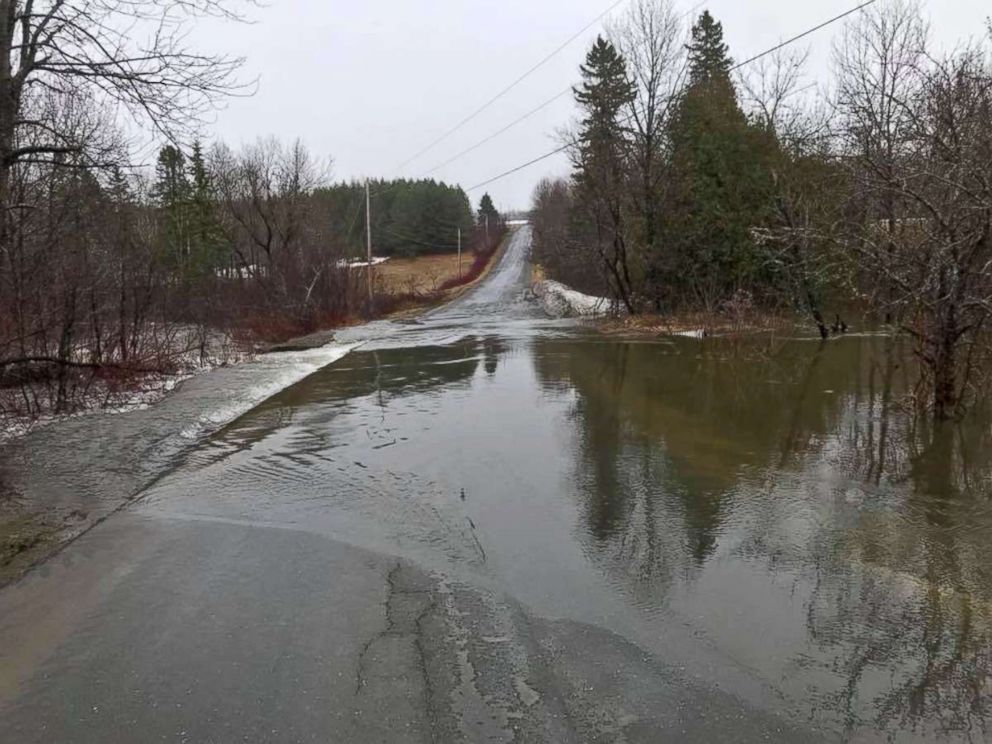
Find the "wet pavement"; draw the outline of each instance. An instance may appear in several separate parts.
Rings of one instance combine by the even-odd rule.
[[[914,381],[906,349],[886,336],[856,335],[823,345],[813,339],[606,339],[568,321],[547,321],[527,296],[529,233],[522,229],[482,286],[416,321],[374,323],[339,334],[338,361],[321,367],[214,432],[209,425],[232,413],[219,378],[178,392],[165,411],[198,405],[192,426],[162,425],[161,448],[146,448],[132,503],[0,595],[0,741],[157,741],[985,741],[990,733],[992,594],[992,451],[987,418],[933,432],[898,405]],[[43,444],[25,443],[6,471],[27,489],[40,467],[53,487],[72,493],[73,472],[97,494],[119,487],[87,458],[95,443],[44,468],[60,436],[82,438],[80,431],[52,429]],[[141,455],[118,433],[106,446]],[[132,479],[136,464],[125,458],[116,477]]]

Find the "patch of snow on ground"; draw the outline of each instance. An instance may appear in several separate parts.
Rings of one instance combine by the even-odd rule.
[[[235,392],[224,404],[202,414],[198,420],[185,427],[180,433],[181,437],[192,440],[229,423],[271,397],[302,380],[315,372],[347,355],[363,343],[346,344],[332,343],[324,346],[303,351],[279,352],[264,355],[250,363],[258,369],[258,383],[242,391]]]
[[[109,415],[122,414],[146,409],[162,400],[182,382],[221,366],[243,363],[246,357],[240,355],[222,360],[209,358],[184,364],[181,372],[170,374],[149,374],[136,381],[133,387],[110,390],[106,384],[98,382],[90,385],[89,394],[77,411],[61,414],[47,413],[34,417],[14,416],[0,417],[0,444],[24,436],[38,429],[60,421],[100,414]]]
[[[92,385],[88,405],[70,414],[46,414],[33,418],[0,416],[0,444],[28,434],[37,429],[63,420],[98,414],[123,414],[148,408],[162,400],[184,381],[218,368],[234,365],[244,365],[251,368],[256,383],[240,390],[232,391],[231,397],[221,406],[203,413],[197,421],[192,422],[180,433],[183,438],[194,439],[233,420],[273,395],[303,379],[319,369],[340,359],[362,344],[331,344],[308,350],[266,354],[253,359],[233,349],[206,355],[192,352],[176,355],[178,371],[172,374],[149,374],[137,381],[132,388],[110,391],[101,384]]]
[[[337,262],[336,266],[339,268],[346,268],[350,269],[365,268],[369,265],[368,261],[364,259],[342,259]],[[374,267],[388,261],[390,257],[373,257],[371,262]]]
[[[532,288],[534,293],[545,312],[552,317],[558,318],[575,317],[599,317],[607,314],[613,309],[611,301],[607,298],[588,295],[572,289],[561,283],[551,280],[543,280],[534,284]]]

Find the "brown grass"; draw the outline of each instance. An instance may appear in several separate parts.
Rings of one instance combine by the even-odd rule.
[[[384,290],[391,294],[404,295],[428,295],[438,292],[442,286],[459,276],[459,264],[457,253],[419,256],[412,258],[394,258],[374,268],[376,280]],[[474,256],[467,252],[462,255],[462,274],[469,272]]]
[[[665,316],[647,314],[628,317],[603,319],[597,323],[597,328],[604,334],[614,336],[648,336],[667,335],[685,332],[704,331],[706,335],[738,335],[779,331],[795,328],[801,321],[794,314],[754,311],[738,317],[728,315],[702,312],[683,312]]]

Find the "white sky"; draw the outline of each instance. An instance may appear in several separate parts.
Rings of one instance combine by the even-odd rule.
[[[208,133],[235,145],[269,134],[285,139],[300,137],[317,156],[334,158],[334,178],[420,176],[576,82],[580,62],[599,27],[593,28],[462,130],[399,172],[397,166],[456,124],[609,7],[614,0],[466,0],[269,0],[268,6],[251,9],[252,25],[200,21],[192,39],[199,48],[247,57],[244,78],[259,77],[259,91],[251,98],[231,100]],[[856,0],[809,2],[798,0],[711,0],[704,5],[722,24],[734,58],[744,59],[857,4]],[[431,175],[467,188],[556,147],[555,131],[574,116],[571,96],[565,96],[527,121],[464,158]],[[936,41],[944,47],[984,33],[984,19],[992,13],[990,0],[929,0],[926,5]],[[568,172],[562,155],[487,187],[500,208],[527,208],[534,185],[544,175]],[[802,42],[812,48],[811,72],[824,80],[831,41],[840,28],[839,23]],[[681,0],[687,12],[697,0]],[[482,192],[469,194],[476,202]],[[625,11],[625,2],[612,15]]]

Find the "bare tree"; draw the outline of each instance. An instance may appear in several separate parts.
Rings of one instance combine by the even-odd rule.
[[[809,49],[787,48],[780,49],[737,72],[736,79],[742,106],[752,119],[774,133],[783,144],[801,147],[807,142],[809,136],[823,132],[825,123],[821,117],[811,116],[812,112],[803,94],[813,87],[807,80],[806,69],[809,57]],[[820,126],[811,127],[814,122]]]
[[[641,225],[641,245],[635,248],[651,262],[656,256],[662,198],[659,190],[665,169],[665,130],[679,93],[684,87],[687,71],[686,37],[687,31],[671,0],[636,0],[626,15],[609,28],[609,35],[625,59],[634,94],[628,105],[627,125],[632,133],[631,159],[634,200]]]
[[[545,178],[536,186],[532,199],[531,222],[533,229],[534,255],[547,274],[581,291],[603,296],[608,290],[598,256],[592,255],[587,246],[575,240],[572,231],[574,197],[570,183],[564,179],[551,179]]]
[[[337,265],[347,252],[344,237],[333,230],[333,218],[314,197],[314,191],[327,182],[330,165],[316,160],[299,140],[286,147],[273,138],[260,140],[237,153],[220,144],[211,152],[210,165],[222,207],[222,219],[237,262],[234,276],[250,280],[258,290],[257,300],[277,312],[290,314],[294,322],[309,329],[321,315],[342,311],[349,303],[347,278]]]
[[[886,187],[908,208],[899,230],[900,243],[893,255],[888,249],[890,237],[884,225],[868,231],[860,249],[882,275],[898,308],[905,309],[905,328],[914,336],[929,384],[928,398],[938,420],[952,416],[964,402],[972,378],[973,364],[979,357],[984,330],[992,311],[992,127],[992,66],[985,50],[973,49],[930,65],[922,76],[918,96],[898,102],[911,117],[910,134],[911,149]]]
[[[31,115],[29,101],[44,91],[63,93],[85,90],[93,97],[121,105],[138,121],[173,139],[193,130],[219,99],[238,89],[233,77],[242,60],[200,53],[187,46],[186,37],[190,21],[203,16],[237,17],[234,5],[245,0],[91,0],[0,0],[0,208],[5,207],[9,168],[20,162],[58,162],[64,154],[82,154],[77,142],[72,141],[63,130]]]
[[[123,109],[138,126],[176,142],[198,127],[220,98],[240,89],[234,77],[241,60],[196,52],[185,41],[192,21],[207,16],[237,18],[236,6],[251,4],[245,0],[0,0],[0,393],[0,410],[9,407],[7,392],[23,382],[15,409],[31,414],[45,410],[66,411],[91,394],[95,377],[114,367],[165,369],[177,348],[168,337],[177,327],[164,324],[166,289],[171,286],[159,261],[160,229],[156,213],[139,196],[140,187],[129,175],[128,141],[113,119]]]
[[[237,155],[224,145],[216,145],[211,156],[211,168],[224,206],[233,245],[242,269],[253,278],[260,279],[274,271],[278,272],[285,258],[298,248],[305,220],[303,212],[314,189],[326,181],[326,171],[317,164],[301,142],[297,141],[287,148],[273,138],[266,138],[248,146]]]
[[[899,164],[908,154],[907,147],[912,117],[904,104],[914,96],[919,82],[919,68],[926,56],[929,32],[917,0],[891,0],[868,9],[846,24],[833,56],[837,80],[836,109],[841,125],[844,152],[855,156],[848,161],[852,166],[851,177],[860,186],[859,201],[865,207],[867,219],[885,221],[887,250],[894,255],[907,205],[900,203],[898,192],[885,186],[894,182]],[[892,297],[881,297],[887,321],[893,321]]]
[[[827,253],[829,226],[837,222],[836,205],[842,201],[843,189],[838,170],[832,165],[829,111],[811,95],[803,95],[813,87],[806,82],[805,68],[809,51],[781,49],[736,76],[742,104],[751,121],[771,132],[782,152],[773,167],[775,208],[770,223],[756,231],[770,249],[778,268],[790,285],[795,302],[809,313],[822,338],[828,338],[831,330],[821,308],[820,287],[833,277]]]

